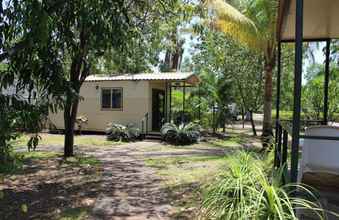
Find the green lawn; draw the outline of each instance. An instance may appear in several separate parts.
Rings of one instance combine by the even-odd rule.
[[[85,135],[81,136],[77,135],[75,137],[75,145],[78,145],[92,147],[99,147],[110,146],[118,144],[120,144],[120,142],[114,142],[106,140],[106,136],[102,135]],[[39,141],[39,145],[59,145],[63,146],[64,142],[64,135],[54,134],[48,134],[42,133],[41,135],[40,133],[41,140]],[[26,146],[27,143],[30,137],[28,134],[25,134],[21,136],[12,144],[16,147],[20,146]]]
[[[163,157],[154,157],[145,159],[145,164],[155,169],[162,178],[164,183],[164,187],[168,188],[177,206],[182,208],[182,212],[178,212],[178,218],[186,217],[189,220],[200,205],[203,190],[208,185],[212,183],[218,175],[224,172],[227,172],[227,164],[232,156],[242,150],[246,149],[252,152],[255,156],[259,156],[258,149],[259,143],[259,139],[248,135],[235,132],[230,132],[230,137],[224,140],[218,139],[214,139],[190,146],[183,146],[179,147],[169,145],[155,146],[148,150],[157,149],[161,152],[166,152],[179,153],[177,157],[175,154]],[[217,152],[224,151],[224,155],[217,154],[215,155],[200,155],[192,154],[182,155],[181,153],[191,149],[202,150],[214,149]],[[187,210],[191,210],[192,212],[187,213]],[[253,146],[249,150],[249,146]],[[257,162],[261,161],[259,158]]]
[[[38,135],[40,135],[41,139],[38,146],[42,146],[39,151],[23,152],[13,152],[15,160],[11,163],[8,163],[5,167],[4,165],[0,166],[0,174],[16,173],[21,171],[24,164],[29,161],[36,160],[45,160],[58,158],[62,158],[62,153],[53,152],[49,151],[44,151],[43,146],[56,146],[62,148],[64,141],[64,135],[48,134],[42,133]],[[104,147],[110,147],[114,145],[121,144],[120,142],[107,141],[105,135],[86,135],[82,136],[75,136],[75,145],[84,146],[91,148]],[[70,165],[74,166],[89,165],[93,166],[98,165],[99,161],[93,157],[82,155],[76,155],[76,157],[67,158],[64,162]],[[16,148],[22,147],[26,148],[27,143],[30,137],[29,134],[22,134],[17,140],[13,141],[12,145]]]
[[[150,166],[157,169],[159,174],[164,177],[169,185],[174,185],[192,183],[196,182],[203,183],[221,170],[223,170],[227,164],[227,157],[239,151],[244,149],[244,145],[251,145],[254,147],[249,150],[258,151],[258,145],[259,139],[247,135],[235,133],[231,133],[230,137],[224,140],[218,139],[214,139],[191,146],[173,146],[169,145],[155,146],[151,148],[143,149],[145,151],[150,151],[155,150],[158,152],[176,152],[178,153],[193,149],[209,149],[224,150],[226,155],[209,155],[205,156],[203,155],[195,156],[197,155],[174,156],[150,158],[145,160],[146,165]]]
[[[215,174],[228,163],[224,156],[181,156],[170,158],[170,157],[158,159],[146,159],[146,165],[156,168],[161,176],[165,177],[168,186],[173,186],[190,184],[198,182],[200,183],[204,183],[208,182],[208,179]]]
[[[7,165],[0,165],[0,177],[4,177],[4,175],[8,175],[24,173],[24,169],[25,164],[33,163],[37,161],[40,163],[48,163],[48,160],[55,160],[57,159],[68,166],[78,167],[85,166],[92,166],[92,167],[100,165],[100,161],[94,157],[82,154],[77,155],[73,157],[71,157],[64,159],[62,154],[56,152],[36,151],[29,152],[24,152],[14,153],[15,160]]]
[[[146,165],[151,167],[157,170],[157,174],[163,178],[163,187],[167,189],[170,193],[171,200],[173,201],[175,206],[178,207],[175,218],[180,219],[194,219],[195,211],[200,205],[203,186],[211,183],[220,171],[226,169],[227,165],[227,159],[223,156],[175,156],[177,157],[151,158],[145,160]]]

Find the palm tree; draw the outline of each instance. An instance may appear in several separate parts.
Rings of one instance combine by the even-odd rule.
[[[263,129],[263,137],[267,138],[272,135],[272,121],[271,117],[272,103],[272,77],[275,64],[275,57],[276,37],[275,30],[276,22],[277,0],[239,0],[237,6],[233,6],[223,0],[207,0],[207,4],[213,17],[212,25],[217,29],[225,33],[236,40],[252,49],[257,51],[263,55],[265,60],[264,68],[265,74],[264,110]]]

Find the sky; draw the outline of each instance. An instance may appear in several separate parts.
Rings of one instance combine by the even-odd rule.
[[[326,45],[326,43],[324,42],[320,42],[318,46],[319,47],[317,47],[315,42],[311,42],[313,43],[310,43],[310,47],[314,48],[313,49],[313,53],[315,60],[315,64],[324,64],[325,62],[325,55],[323,51],[323,49]],[[313,61],[304,57],[303,74],[303,78],[302,82],[304,85],[307,81],[305,77],[308,69],[313,63]]]

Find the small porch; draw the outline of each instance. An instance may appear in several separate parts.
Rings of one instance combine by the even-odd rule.
[[[160,134],[160,130],[163,125],[168,122],[176,122],[180,121],[180,123],[187,122],[185,121],[186,99],[186,95],[189,89],[193,87],[199,86],[200,81],[199,77],[192,73],[162,73],[157,75],[163,77],[158,79],[150,81],[150,101],[149,112],[146,113],[141,122],[141,130],[142,134],[147,135],[152,135],[156,136]],[[173,90],[181,90],[183,95],[181,109],[179,118],[174,116],[173,107]]]
[[[283,167],[285,170],[285,182],[295,183],[301,182],[311,186],[318,190],[325,209],[337,212],[339,211],[339,198],[338,194],[339,190],[339,166],[337,158],[339,154],[339,127],[329,126],[328,110],[329,106],[329,85],[330,77],[331,45],[332,39],[339,39],[339,1],[333,0],[325,0],[321,1],[315,0],[279,0],[279,12],[277,26],[278,51],[277,55],[277,80],[275,147],[275,157],[274,164],[275,168],[279,168]],[[323,116],[322,120],[301,120],[301,97],[303,62],[303,42],[325,42],[324,59],[323,102]],[[293,96],[294,94],[293,120],[280,120],[280,100],[283,71],[282,54],[282,44],[294,42],[295,49],[294,87]],[[329,213],[328,219],[338,219]]]

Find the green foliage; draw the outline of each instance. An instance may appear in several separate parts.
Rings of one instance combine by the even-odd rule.
[[[9,174],[17,172],[17,171],[22,169],[23,165],[23,160],[22,156],[18,155],[12,152],[11,152],[6,155],[8,161],[0,163],[0,174]],[[0,177],[1,179],[1,175]]]
[[[268,0],[259,0],[241,1],[237,4],[232,5],[229,3],[222,0],[208,0],[207,4],[212,10],[216,16],[208,16],[213,18],[213,25],[219,30],[225,33],[230,37],[244,45],[248,48],[259,53],[263,62],[263,69],[265,77],[265,89],[263,103],[263,111],[264,113],[262,135],[265,137],[270,138],[272,131],[272,120],[271,120],[273,84],[273,70],[275,66],[276,48],[276,26],[278,1]]]
[[[281,61],[282,67],[281,82],[281,90],[280,107],[282,110],[289,111],[293,110],[293,101],[294,97],[293,93],[294,87],[293,81],[294,83],[294,49],[293,45],[285,43],[287,44],[281,44],[282,48]],[[272,97],[274,98],[277,96],[275,95]]]
[[[4,165],[12,166],[11,163],[15,166],[16,160],[12,153],[12,142],[18,138],[21,131],[28,131],[36,134],[34,135],[32,135],[28,141],[27,145],[29,150],[33,149],[34,150],[37,145],[39,140],[39,136],[37,134],[43,127],[43,120],[45,116],[45,107],[43,104],[37,103],[32,104],[16,95],[4,95],[0,94],[0,103],[1,107],[0,116],[0,164],[6,166]],[[1,84],[0,87],[1,90]]]
[[[125,142],[134,141],[140,138],[141,132],[140,134],[140,129],[138,128],[133,124],[129,124],[126,126],[120,124],[110,123],[106,130],[107,139],[111,141],[123,141]]]
[[[194,123],[190,123],[185,125],[186,124],[182,124],[178,126],[175,126],[177,125],[171,123],[167,123],[163,125],[160,132],[161,132],[162,137],[165,142],[176,145],[187,145],[192,144],[198,142],[198,141],[200,137],[200,127],[198,124]]]
[[[0,62],[6,61],[7,65],[1,73],[1,89],[10,85],[29,90],[38,89],[48,102],[52,112],[62,109],[64,110],[65,137],[65,156],[73,155],[74,129],[78,106],[81,99],[79,95],[81,86],[88,75],[95,73],[113,73],[114,71],[131,72],[143,71],[153,64],[156,56],[160,52],[159,47],[164,33],[159,25],[167,19],[163,15],[170,14],[175,17],[168,9],[173,6],[179,8],[181,1],[144,0],[136,1],[104,1],[76,0],[72,1],[64,0],[56,1],[18,0],[13,2],[9,1],[1,5],[0,20],[3,21],[0,54]]]
[[[233,155],[228,164],[228,170],[222,172],[217,181],[210,185],[205,195],[203,203],[202,215],[208,219],[232,219],[236,220],[241,219],[277,219],[281,220],[290,219],[297,219],[295,212],[296,209],[301,210],[308,210],[312,212],[321,219],[324,219],[323,212],[315,196],[307,187],[300,185],[280,185],[282,172],[280,171],[272,177],[269,177],[264,171],[263,165],[253,158],[250,154],[242,152],[237,155]],[[293,187],[296,187],[298,191],[303,193],[308,198],[292,197]]]
[[[178,0],[180,1],[166,1],[158,0],[154,1],[144,0],[139,2],[143,7],[133,11],[133,14],[136,19],[140,21],[140,25],[136,25],[132,31],[136,34],[129,38],[125,38],[125,47],[120,49],[113,48],[105,52],[105,54],[95,63],[95,72],[104,74],[111,73],[133,73],[148,72],[152,71],[152,66],[156,66],[160,63],[159,54],[165,50],[174,51],[176,42],[172,42],[172,34],[181,25],[190,19],[194,9],[193,5],[189,2]]]
[[[312,119],[321,120],[323,116],[322,115],[324,103],[324,69],[323,65],[315,64],[308,68],[307,75],[307,83],[303,86],[302,95],[302,103],[303,111],[307,118]],[[335,65],[331,65],[330,81],[329,86],[329,103],[328,101],[329,107],[329,119],[335,119],[335,112],[338,112],[339,108],[338,89],[339,91],[339,68]]]
[[[186,88],[185,97],[185,108],[183,111],[183,100],[184,98],[182,89],[173,89],[172,91],[171,104],[171,110],[173,123],[178,124],[182,123],[182,120],[184,120],[184,123],[192,121],[196,118],[197,114],[198,104],[198,102],[193,102],[192,98],[196,99],[193,101],[198,101],[195,96],[191,94],[193,93],[191,88]]]
[[[324,87],[324,72],[325,68],[323,63],[317,63],[314,57],[314,49],[321,50],[321,44],[317,43],[304,44],[305,55],[309,62],[310,62],[305,72],[302,90],[302,117],[305,119],[322,119]],[[281,87],[281,91],[280,106],[281,110],[288,112],[293,110],[293,94],[294,62],[294,49],[293,44],[282,44],[282,64]],[[335,47],[338,42],[333,41],[331,49],[330,77],[329,90],[329,116],[330,120],[337,120],[336,113],[338,111],[337,88],[339,88],[338,83],[338,75],[339,71],[336,62],[337,57]],[[286,119],[288,117],[281,117]]]
[[[232,114],[235,114],[234,110],[230,109],[229,104],[236,103],[239,110],[245,112],[250,111],[254,112],[259,110],[262,106],[263,102],[263,57],[259,54],[249,50],[221,33],[215,32],[210,29],[206,28],[201,32],[202,38],[201,43],[197,46],[198,52],[193,58],[195,66],[194,72],[197,72],[202,80],[200,87],[200,93],[202,97],[202,111],[205,117],[208,112],[212,112],[211,107],[217,104],[218,108],[216,119],[220,124],[224,124],[232,120]],[[199,92],[197,88],[194,93],[195,97]],[[210,119],[209,122],[214,121]]]
[[[61,155],[57,153],[53,152],[33,151],[35,152],[11,152],[10,155],[11,161],[6,163],[0,164],[0,173],[5,174],[11,174],[16,173],[22,171],[24,163],[28,161],[39,159],[47,159],[56,157]]]

